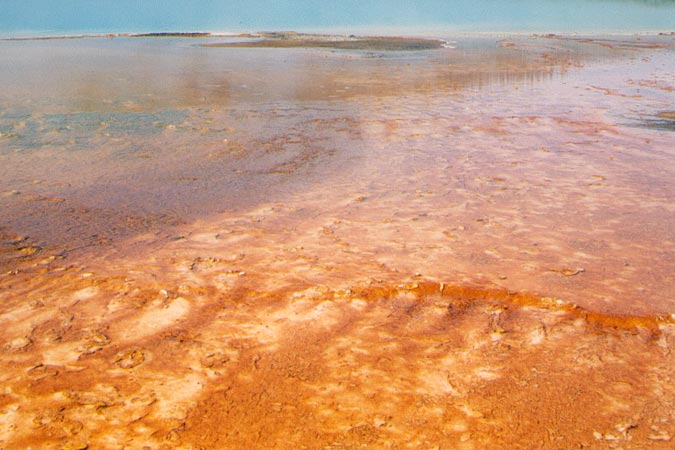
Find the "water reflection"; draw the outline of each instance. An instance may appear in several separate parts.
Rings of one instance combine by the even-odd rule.
[[[1,95],[7,110],[29,108],[31,112],[116,111],[132,111],[203,106],[226,106],[233,102],[306,100],[311,101],[365,95],[397,95],[404,92],[458,90],[469,84],[486,84],[496,77],[516,78],[550,73],[565,62],[554,56],[549,63],[533,60],[533,54],[503,49],[498,52],[492,39],[474,42],[468,41],[457,51],[450,50],[412,53],[338,52],[308,50],[238,49],[203,49],[192,40],[115,38],[110,40],[90,39],[71,41],[2,42],[5,68],[0,74],[3,85],[14,87]]]

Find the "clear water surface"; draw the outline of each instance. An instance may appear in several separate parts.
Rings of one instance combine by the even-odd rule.
[[[248,31],[289,29],[304,30],[382,31],[395,30],[490,31],[589,32],[673,31],[675,27],[675,0],[468,0],[374,1],[347,0],[339,2],[323,2],[304,0],[224,1],[208,0],[204,1],[150,0],[139,2],[130,0],[100,1],[73,0],[54,2],[48,0],[22,1],[11,0],[1,2],[0,33],[6,36],[41,34],[67,34],[85,32],[97,33],[172,30],[203,30]]]

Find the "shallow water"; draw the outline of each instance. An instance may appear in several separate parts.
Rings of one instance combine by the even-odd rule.
[[[423,271],[436,277],[481,274],[505,287],[557,295],[608,311],[667,312],[672,311],[672,201],[675,190],[669,168],[671,134],[647,129],[663,129],[658,113],[672,106],[672,49],[660,48],[645,52],[571,40],[527,38],[497,42],[494,38],[463,39],[456,49],[402,53],[306,50],[202,48],[203,39],[117,39],[4,43],[4,86],[0,132],[2,226],[9,234],[25,236],[34,244],[57,251],[111,244],[123,252],[125,240],[144,232],[170,234],[173,227],[295,199],[325,193],[325,201],[313,214],[359,214],[374,225],[395,217],[409,230],[400,240],[439,247],[442,256],[456,261],[451,271],[426,263]],[[361,251],[386,243],[380,234],[392,225],[375,226]],[[355,213],[340,207],[351,196],[370,198]],[[584,269],[582,277],[560,277],[556,271]],[[674,45],[673,37],[660,37],[659,44]]]
[[[200,47],[217,39],[147,39],[133,38],[0,42],[0,101],[1,319],[10,325],[0,332],[5,370],[0,443],[16,449],[31,443],[110,446],[125,441],[140,445],[269,446],[289,430],[296,430],[285,446],[330,445],[400,448],[442,443],[460,448],[511,447],[522,440],[569,446],[619,440],[657,449],[675,433],[672,351],[675,304],[675,150],[666,112],[675,109],[675,38],[668,36],[629,38],[490,37],[454,38],[454,48],[410,53],[295,49],[233,49]],[[592,402],[602,413],[582,425],[578,418]],[[236,436],[219,428],[219,424],[250,423]],[[513,409],[524,420],[507,434],[500,430],[513,420]],[[101,418],[123,425],[112,436]],[[582,392],[577,403],[560,390]],[[285,386],[298,395],[284,401]],[[536,412],[549,428],[536,427]],[[251,424],[252,411],[265,420]]]
[[[17,190],[28,196],[73,197],[74,207],[86,208],[88,216],[72,226],[88,227],[87,223],[104,221],[119,228],[109,238],[124,235],[124,215],[153,217],[157,220],[184,221],[269,198],[291,181],[274,170],[301,157],[309,151],[303,143],[325,139],[305,124],[342,114],[360,120],[356,97],[379,99],[428,91],[458,93],[469,87],[521,79],[551,77],[551,66],[532,71],[519,66],[527,58],[517,55],[480,59],[475,53],[431,52],[412,54],[339,53],[303,50],[289,51],[208,49],[199,47],[203,40],[96,39],[79,41],[4,43],[8,71],[3,71],[3,84],[12,88],[4,91],[0,130],[3,134],[3,187],[5,207],[26,208],[20,196],[8,194]],[[95,230],[63,234],[69,226],[53,227],[55,210],[49,218],[40,212],[38,218],[24,220],[25,213],[12,213],[5,224],[32,236],[41,243],[55,243],[86,238],[86,233],[100,234]],[[293,181],[302,185],[312,172],[293,176]],[[273,154],[262,146],[284,147]],[[73,215],[65,211],[61,220],[73,220]],[[331,148],[323,148],[313,158],[325,155]],[[490,40],[485,46],[496,47]]]

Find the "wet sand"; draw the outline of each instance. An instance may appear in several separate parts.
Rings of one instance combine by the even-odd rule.
[[[653,37],[649,46],[557,37],[458,39],[457,49],[397,53],[306,49],[214,49],[166,39],[109,42],[107,49],[134,76],[137,54],[163,65],[164,74],[145,84],[111,73],[80,68],[77,58],[51,70],[59,91],[32,97],[22,83],[1,98],[5,108],[0,116],[0,201],[4,212],[0,226],[0,346],[0,448],[467,448],[671,448],[675,432],[675,279],[675,172],[672,130],[657,124],[672,120],[672,36]],[[104,44],[82,40],[76,48],[81,58]],[[49,52],[74,51],[50,40]],[[2,74],[31,82],[26,62],[26,73]],[[279,77],[281,63],[290,77]]]

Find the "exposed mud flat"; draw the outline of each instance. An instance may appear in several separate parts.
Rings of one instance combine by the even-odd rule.
[[[318,48],[344,50],[389,51],[414,51],[440,49],[446,44],[444,40],[397,37],[373,37],[351,36],[340,36],[294,33],[267,33],[261,35],[261,39],[239,42],[215,43],[205,44],[206,47],[237,48]]]
[[[373,59],[366,51],[350,53],[235,50],[226,61],[188,60],[204,70],[185,81],[184,65],[164,71],[169,86],[179,86],[173,99],[156,86],[129,84],[128,90],[83,93],[65,84],[62,96],[34,107],[37,111],[3,110],[0,125],[0,157],[2,218],[0,244],[0,448],[145,448],[426,448],[430,449],[537,448],[671,448],[675,437],[675,226],[675,169],[671,130],[633,126],[647,117],[669,120],[673,57],[669,46],[620,48],[573,40],[519,37],[468,48],[464,57],[449,49]],[[287,59],[290,73],[306,73],[313,83],[294,84],[263,70]],[[138,38],[113,48],[153,55],[163,40]],[[97,74],[84,86],[115,86],[120,80]],[[227,88],[214,86],[224,68],[230,69]],[[214,59],[222,51],[188,48]]]

